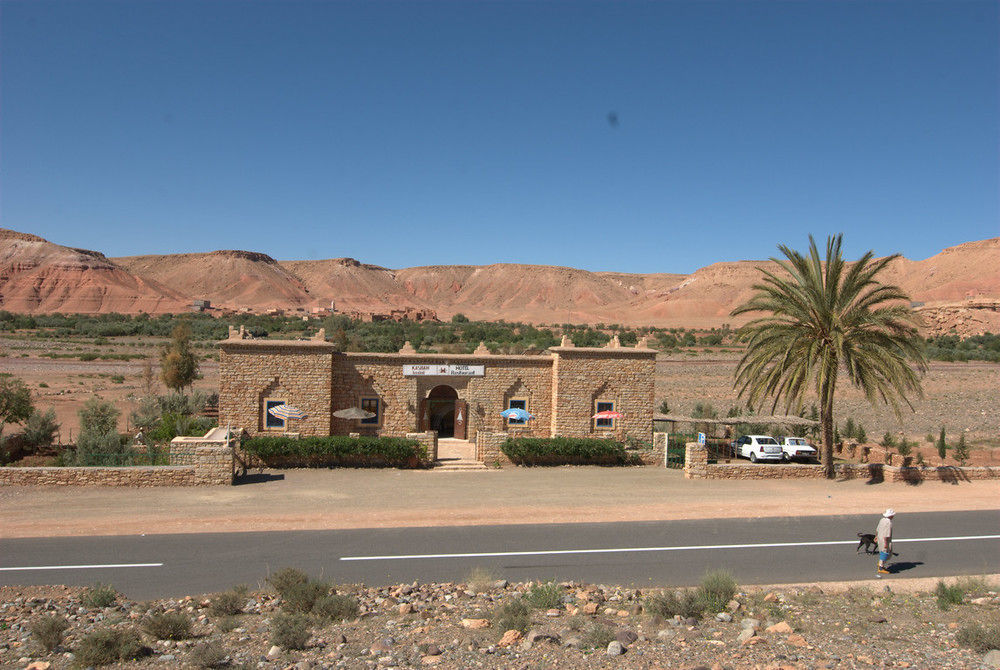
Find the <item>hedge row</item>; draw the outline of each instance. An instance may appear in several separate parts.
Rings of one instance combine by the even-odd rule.
[[[259,458],[267,465],[288,467],[295,466],[315,467],[336,466],[361,467],[418,467],[427,456],[425,449],[418,441],[403,438],[331,436],[327,437],[305,437],[297,439],[288,437],[260,436],[242,441],[242,451]]]
[[[554,438],[509,438],[501,447],[502,452],[514,463],[520,465],[629,465],[636,464],[638,458],[627,453],[624,445],[615,441],[605,439],[556,437]]]

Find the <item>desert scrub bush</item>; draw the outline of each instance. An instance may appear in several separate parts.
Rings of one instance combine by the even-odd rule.
[[[468,590],[478,593],[488,591],[497,580],[496,575],[488,569],[480,567],[476,567],[471,570],[465,580]]]
[[[89,608],[103,608],[108,607],[115,603],[118,597],[117,591],[109,585],[98,583],[84,590],[81,599],[82,604]]]
[[[240,585],[230,590],[217,595],[211,599],[209,609],[210,614],[217,616],[234,616],[242,613],[244,604],[247,596],[247,586]]]
[[[936,597],[936,602],[939,609],[943,610],[947,610],[953,605],[959,605],[963,603],[965,592],[958,584],[948,585],[942,580],[938,580],[934,593]]]
[[[648,596],[644,603],[644,610],[651,615],[666,619],[678,616],[683,618],[700,617],[704,610],[704,604],[700,599],[695,591],[688,589],[677,591],[670,590]]]
[[[520,438],[508,439],[501,447],[501,451],[516,465],[554,465],[577,464],[617,465],[633,464],[636,457],[627,453],[623,444],[612,440],[592,438]]]
[[[310,577],[302,571],[291,567],[286,567],[268,576],[266,580],[282,598],[293,586],[309,583]]]
[[[144,649],[139,634],[133,629],[124,629],[102,628],[84,637],[74,651],[76,663],[82,667],[106,665],[120,661],[134,660],[144,653]]]
[[[299,650],[304,649],[311,633],[309,616],[301,614],[292,614],[278,611],[271,619],[271,633],[270,640],[272,644],[287,650]]]
[[[180,612],[169,612],[150,615],[143,621],[143,631],[157,640],[183,640],[192,637],[192,622],[189,616]]]
[[[216,642],[204,642],[195,646],[191,651],[187,659],[196,667],[205,668],[213,668],[220,667],[226,664],[228,656],[222,646]]]
[[[956,642],[961,646],[969,648],[980,653],[984,653],[994,649],[1000,649],[1000,624],[991,624],[971,623],[962,625],[956,633]]]
[[[559,585],[553,582],[533,584],[525,596],[525,599],[529,605],[536,609],[551,609],[560,607],[562,603],[563,590]]]
[[[240,626],[240,619],[236,616],[230,615],[220,616],[222,617],[215,621],[215,625],[218,630],[224,633],[231,631]]]
[[[615,633],[613,629],[606,625],[596,622],[590,622],[585,626],[581,640],[585,648],[598,649],[606,648],[615,638]]]
[[[328,584],[324,582],[310,580],[304,583],[290,585],[282,594],[282,608],[291,612],[310,613],[319,600],[329,595],[330,588]]]
[[[69,626],[68,621],[63,617],[51,615],[44,615],[33,620],[30,626],[30,632],[35,641],[46,653],[50,653],[62,643],[64,632]]]
[[[501,636],[508,630],[517,630],[523,633],[527,631],[531,623],[531,609],[523,598],[516,597],[498,607],[493,613],[492,618],[494,628]]]
[[[705,574],[697,590],[698,598],[703,602],[705,609],[715,613],[724,610],[729,601],[735,596],[737,589],[737,584],[731,573],[724,571],[713,571]]]
[[[955,584],[962,589],[965,594],[974,597],[983,596],[993,591],[997,591],[997,585],[980,576],[968,576],[957,579]]]
[[[315,616],[324,619],[336,621],[341,621],[354,618],[358,615],[359,609],[359,604],[357,599],[349,595],[337,594],[325,595],[318,598],[313,605],[310,611]]]

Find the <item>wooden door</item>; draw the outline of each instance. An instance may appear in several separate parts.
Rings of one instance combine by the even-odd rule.
[[[455,400],[454,429],[454,438],[463,440],[467,439],[467,425],[468,421],[467,402],[460,399]]]
[[[418,432],[424,432],[428,430],[430,421],[429,418],[429,402],[427,398],[424,398],[419,401],[418,415],[417,420]]]

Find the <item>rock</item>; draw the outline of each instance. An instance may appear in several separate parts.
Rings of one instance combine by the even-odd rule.
[[[558,617],[561,615],[561,611],[558,609],[553,609],[548,609],[546,612],[546,616],[549,617]]]
[[[426,646],[425,655],[430,656],[438,656],[442,654],[442,650],[435,644],[430,644]]]
[[[988,652],[983,659],[983,667],[992,670],[996,670],[1000,669],[1000,650],[995,649]]]
[[[542,643],[559,644],[561,638],[557,634],[549,632],[532,629],[525,637],[525,642],[529,644],[529,646]]]
[[[970,604],[981,605],[989,605],[993,603],[993,598],[989,597],[980,597],[978,598],[974,598],[970,600]]]
[[[35,661],[26,666],[25,670],[49,670],[51,667],[51,663],[47,661]]]
[[[793,633],[787,636],[786,641],[787,643],[800,648],[808,646],[807,642],[801,635]]]
[[[443,657],[439,655],[434,656],[430,655],[426,655],[421,658],[421,663],[424,665],[434,665],[439,663],[443,661]]]
[[[772,633],[789,634],[793,632],[792,627],[785,621],[783,621],[766,628],[766,633]]]
[[[615,638],[623,647],[627,647],[637,641],[638,635],[633,631],[629,629],[622,629],[617,632]]]
[[[760,630],[761,625],[761,621],[759,619],[751,618],[746,618],[741,621],[742,628],[750,628],[755,631]]]
[[[697,626],[700,620],[696,617],[690,617],[685,619],[684,620],[684,624],[688,626]]]
[[[741,607],[741,603],[734,599],[733,599],[728,602],[726,607],[729,612],[734,613],[738,611]]]
[[[729,612],[720,612],[715,615],[715,620],[722,622],[731,622],[733,618]]]
[[[615,612],[616,616],[623,618],[630,616],[631,613],[627,610],[618,610]]]
[[[867,618],[867,622],[876,623],[887,623],[887,618],[880,616],[871,616]]]
[[[582,607],[582,612],[587,615],[594,615],[597,613],[599,605],[594,602],[588,602]]]
[[[509,585],[509,581],[505,579],[501,579],[494,582],[492,588],[501,590],[506,589]]]
[[[489,627],[489,619],[462,619],[461,624],[464,628],[471,629],[481,629]]]
[[[275,658],[281,655],[281,649],[278,645],[273,645],[267,653],[267,658]]]
[[[166,654],[159,657],[158,660],[162,662],[172,662],[176,659],[175,655],[171,654]]]
[[[522,639],[522,634],[516,630],[507,630],[504,634],[498,644],[499,647],[509,647]]]
[[[577,636],[570,636],[565,639],[562,643],[564,647],[577,649],[581,649],[583,646],[583,642],[581,637]]]
[[[747,643],[751,638],[755,637],[756,632],[753,628],[749,627],[744,627],[741,631],[737,637],[737,641],[742,645]]]
[[[403,603],[398,606],[398,613],[401,615],[411,614],[414,610],[412,603]]]
[[[312,663],[307,660],[302,660],[295,664],[294,669],[297,670],[312,670]]]
[[[767,602],[773,602],[777,601],[777,594],[773,592],[768,592],[764,597],[764,601]]]
[[[661,629],[657,634],[657,639],[664,642],[674,639],[678,634],[676,630],[670,629]]]
[[[626,649],[621,643],[616,640],[610,642],[605,653],[609,656],[619,656],[625,653]]]

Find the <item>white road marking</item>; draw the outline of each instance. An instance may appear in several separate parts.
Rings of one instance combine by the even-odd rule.
[[[701,550],[796,547],[842,545],[856,545],[858,540],[818,541],[739,544],[699,545],[682,546],[585,549],[526,551],[484,552],[396,555],[366,556],[351,556],[339,557],[341,561],[411,560],[416,559],[465,558],[586,554],[658,552]],[[967,536],[912,538],[893,540],[893,544],[928,542],[1000,539],[1000,535]]]
[[[70,565],[36,566],[0,567],[0,571],[22,571],[45,570],[67,570],[100,569],[135,568],[162,567],[164,563],[138,563],[134,564],[106,564],[84,565]]]

